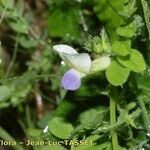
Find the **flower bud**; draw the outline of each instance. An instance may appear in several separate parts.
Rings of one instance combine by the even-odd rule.
[[[106,55],[104,55],[100,57],[95,59],[95,60],[92,61],[91,69],[90,73],[94,73],[107,69],[111,63],[111,59],[110,56]]]

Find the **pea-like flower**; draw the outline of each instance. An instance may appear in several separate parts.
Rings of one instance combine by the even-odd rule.
[[[79,88],[81,84],[81,78],[85,76],[90,72],[91,66],[91,61],[90,56],[86,53],[78,53],[75,49],[70,46],[63,44],[59,44],[61,45],[54,45],[53,48],[59,55],[61,57],[65,64],[66,64],[72,68],[66,72],[63,76],[61,82],[63,87],[68,90],[75,90]]]
[[[74,91],[75,90],[79,88],[81,84],[81,78],[82,78],[87,75],[91,73],[95,73],[95,72],[104,70],[110,65],[111,61],[110,57],[106,55],[104,55],[98,58],[93,61],[91,61],[91,59],[88,53],[78,53],[75,49],[70,46],[64,44],[60,44],[58,45],[54,45],[53,47],[54,51],[56,51],[62,59],[64,62],[64,63],[68,65],[71,69],[66,72],[63,76],[61,82],[62,85],[65,89]]]

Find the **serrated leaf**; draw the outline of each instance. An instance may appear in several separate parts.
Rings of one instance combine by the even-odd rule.
[[[131,42],[132,41],[128,40],[126,41],[115,41],[112,45],[112,51],[116,54],[121,56],[125,56],[129,54],[130,54]]]
[[[127,68],[126,68],[120,64],[116,61],[114,59],[111,64],[106,71],[106,75],[107,79],[112,85],[117,86],[124,84],[127,80],[129,76],[130,72],[131,71]]]
[[[59,117],[54,117],[49,123],[49,129],[52,134],[57,137],[63,139],[68,139],[70,137],[71,133],[73,130],[74,129],[71,123],[69,123],[63,120],[63,118]]]
[[[137,27],[135,21],[134,21],[128,25],[120,27],[119,26],[116,30],[116,33],[121,36],[124,37],[130,38],[136,35]]]
[[[135,49],[132,49],[131,52],[129,59],[128,58],[126,59],[118,57],[118,61],[124,66],[135,72],[139,73],[143,72],[146,68],[146,65],[143,57],[141,53]]]

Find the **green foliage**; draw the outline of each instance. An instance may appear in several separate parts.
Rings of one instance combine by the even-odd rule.
[[[133,21],[133,22],[127,25],[122,27],[123,26],[121,26],[116,29],[116,33],[120,36],[128,38],[130,38],[136,35],[137,27],[135,21]]]
[[[77,150],[94,150],[92,149],[96,150],[103,149],[109,150],[111,146],[110,145],[109,143],[107,143],[103,144],[94,146],[84,146],[83,148],[83,146],[79,148],[78,147],[74,149]]]
[[[108,27],[113,28],[115,28],[123,23],[124,21],[116,12],[116,11],[121,10],[122,10],[124,5],[125,1],[114,1],[116,0],[110,1],[112,2],[106,0],[100,1],[96,0],[94,10],[95,11],[97,15],[100,20],[106,22]]]
[[[131,42],[130,40],[126,41],[115,41],[112,45],[112,51],[116,54],[121,56],[125,56],[129,54],[130,54]]]
[[[128,68],[132,71],[136,72],[140,72],[139,73],[144,71],[146,68],[145,62],[141,53],[138,51],[134,49],[132,49],[131,52],[130,56],[128,57],[130,58],[125,59],[127,58],[120,59],[122,58],[118,58],[118,61],[124,66]]]
[[[73,9],[69,9],[64,11],[62,9],[58,9],[51,12],[50,11],[50,15],[48,19],[48,27],[50,36],[55,37],[61,37],[65,39],[69,39],[74,40],[79,38],[80,37],[80,33],[79,31],[80,29],[78,23],[78,16],[77,12],[78,10],[71,8]]]
[[[37,46],[38,42],[39,41],[32,38],[30,39],[27,38],[23,35],[18,37],[17,36],[16,40],[20,45],[21,46],[24,48],[29,49]]]
[[[63,148],[65,147],[54,145],[56,146],[46,146],[41,149],[42,150],[66,150],[66,148]]]
[[[150,80],[149,75],[150,74],[146,73],[142,75],[140,75],[137,79],[137,81],[139,89],[140,89],[145,93],[150,93]]]
[[[126,68],[120,64],[120,63],[115,60],[114,60],[106,71],[106,76],[109,82],[113,85],[117,86],[121,85],[126,82],[130,73],[130,70],[127,68]]]
[[[72,1],[68,0],[50,0],[39,1],[11,0],[0,0],[0,139],[7,140],[23,141],[25,145],[10,146],[8,149],[22,150],[26,149],[41,150],[125,150],[150,149],[150,138],[149,140],[150,127],[150,57],[149,52],[150,46],[149,42],[150,22],[150,14],[149,12],[150,4],[148,0],[142,0],[138,1],[134,0],[76,0]],[[69,68],[60,61],[62,61],[53,51],[53,44],[67,44],[75,48],[79,53],[83,53],[87,52],[90,56],[92,61],[92,65],[98,64],[96,70],[93,74],[89,74],[82,78],[82,83],[79,89],[75,91],[67,91],[61,87],[61,79],[63,75]],[[25,146],[26,139],[34,141],[45,141],[49,140],[55,142],[66,140],[70,141],[74,140],[83,141],[92,141],[92,144],[87,144],[67,145],[63,144],[57,145]],[[104,66],[104,59],[98,59],[103,56],[110,57],[111,63],[104,72],[99,66]],[[0,149],[6,149],[8,148],[1,145]]]
[[[105,108],[102,108],[102,107],[98,109],[93,109],[83,112],[79,117],[79,119],[83,127],[83,128],[91,130],[89,129],[93,129],[97,127],[99,127],[97,126],[101,123],[105,110],[106,112]]]
[[[97,36],[93,37],[90,36],[88,40],[85,44],[85,49],[90,52],[92,52],[92,51],[99,54],[104,53],[111,53],[111,47],[109,39],[107,34],[104,28],[101,30],[100,36],[102,37]]]
[[[73,126],[69,123],[65,122],[63,118],[58,117],[54,117],[49,123],[50,132],[57,137],[63,139],[68,139],[71,135],[72,130],[73,132]]]
[[[22,33],[27,34],[28,32],[28,27],[27,22],[23,19],[25,18],[20,18],[18,21],[18,19],[11,22],[10,23],[10,27],[15,31],[19,33]]]
[[[6,100],[10,97],[11,91],[9,87],[5,85],[1,85],[0,88],[0,101],[2,101]]]

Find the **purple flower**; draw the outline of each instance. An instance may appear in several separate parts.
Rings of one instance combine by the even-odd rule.
[[[78,53],[75,49],[70,46],[64,44],[60,44],[58,45],[54,45],[53,47],[54,51],[58,53],[61,58],[62,58],[63,62],[71,68],[73,68],[66,72],[62,78],[61,83],[64,88],[68,90],[75,90],[79,88],[81,84],[81,78],[89,74],[90,72],[90,74],[94,73],[107,69],[111,63],[111,60],[110,55],[105,55],[107,54],[102,55],[98,58],[94,59],[91,63],[91,59],[88,53]]]
[[[62,85],[65,89],[74,91],[75,90],[79,88],[81,84],[81,79],[80,75],[76,70],[72,69],[68,70],[63,76],[61,82]]]
[[[86,53],[79,53],[73,48],[69,46],[64,44],[59,44],[61,45],[54,45],[53,48],[55,52],[57,52],[64,62],[64,63],[73,68],[66,72],[62,78],[61,83],[64,88],[68,90],[75,90],[79,88],[81,84],[81,78],[85,76],[90,72],[91,66],[91,61],[90,56]]]

